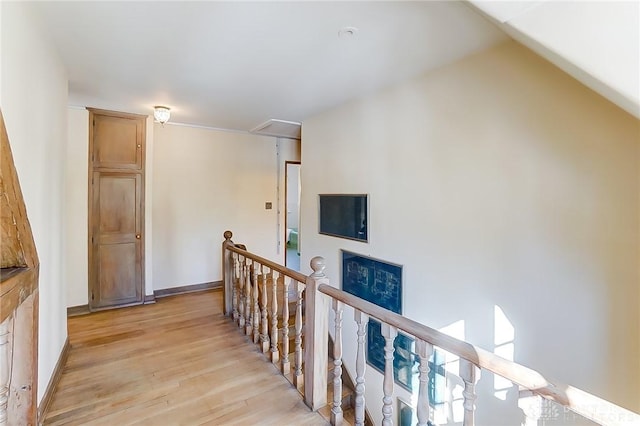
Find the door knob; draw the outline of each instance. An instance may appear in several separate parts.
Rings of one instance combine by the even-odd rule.
[[[136,234],[136,239],[141,239],[141,235],[140,234]]]

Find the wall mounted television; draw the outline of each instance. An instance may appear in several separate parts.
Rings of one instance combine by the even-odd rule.
[[[319,233],[322,234],[365,242],[368,242],[368,198],[367,194],[319,194]]]

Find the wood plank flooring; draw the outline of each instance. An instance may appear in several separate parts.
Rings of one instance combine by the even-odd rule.
[[[215,290],[159,299],[156,304],[107,311],[71,318],[68,324],[71,350],[44,424],[51,425],[327,425],[326,420],[306,407],[297,391],[258,350],[256,346],[249,342],[222,312],[222,292]]]

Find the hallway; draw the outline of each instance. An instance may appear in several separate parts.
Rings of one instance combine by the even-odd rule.
[[[229,319],[222,314],[222,291],[215,290],[158,299],[156,304],[106,311],[69,319],[69,337],[72,348],[44,424],[49,425],[132,425],[271,424],[322,425],[327,424],[319,414],[310,412],[295,389],[238,330]]]

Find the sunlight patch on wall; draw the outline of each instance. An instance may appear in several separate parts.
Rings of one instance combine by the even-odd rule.
[[[453,354],[438,348],[438,351],[443,354],[443,363],[442,365],[446,379],[446,383],[445,388],[449,391],[445,391],[443,397],[443,402],[432,407],[432,418],[436,424],[446,424],[452,422],[461,422],[464,416],[463,399],[462,393],[463,389],[463,385],[459,375],[459,357]],[[449,325],[439,329],[439,331],[450,336],[460,340],[465,340],[465,320],[459,320]]]
[[[515,344],[514,346],[515,336],[515,329],[503,311],[498,305],[494,305],[494,353],[497,355],[510,361],[514,361]],[[494,393],[495,397],[501,400],[506,400],[508,391],[513,387],[513,382],[494,374]]]

